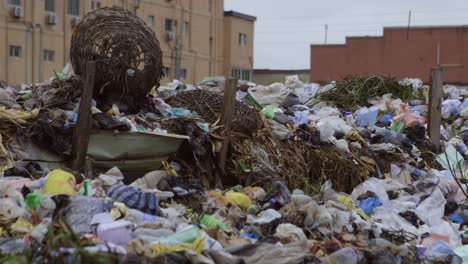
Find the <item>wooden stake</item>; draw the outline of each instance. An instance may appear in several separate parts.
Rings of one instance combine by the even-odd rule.
[[[78,115],[77,123],[74,130],[72,144],[72,155],[73,157],[72,168],[77,171],[82,172],[84,171],[85,164],[85,160],[89,143],[90,131],[92,127],[91,117],[92,97],[93,93],[95,76],[96,67],[96,63],[94,62],[87,62],[86,66],[86,70],[84,78],[84,84],[79,108]]]
[[[223,135],[224,139],[219,156],[219,168],[221,169],[223,177],[225,174],[226,176],[225,167],[228,149],[229,148],[230,136],[231,125],[233,117],[234,112],[234,108],[237,89],[237,79],[228,79],[225,86],[224,95],[223,106],[220,118],[221,123],[224,127]],[[221,181],[219,177],[217,177],[216,182],[216,187],[221,187]]]
[[[437,152],[440,151],[440,137],[441,115],[442,94],[443,86],[443,71],[441,67],[436,67],[431,69],[431,86],[429,92],[429,98],[428,121],[428,132],[429,136],[435,147]]]

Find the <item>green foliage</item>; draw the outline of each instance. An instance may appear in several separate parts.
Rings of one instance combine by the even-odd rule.
[[[415,99],[424,99],[423,95],[421,91],[413,89],[410,85],[401,85],[394,77],[388,76],[348,76],[340,82],[337,82],[334,88],[320,95],[320,99],[326,101],[331,101],[335,102],[337,106],[349,110],[354,110],[367,104],[367,99],[377,96],[382,96],[385,94],[391,93],[393,98],[399,98],[405,102]]]

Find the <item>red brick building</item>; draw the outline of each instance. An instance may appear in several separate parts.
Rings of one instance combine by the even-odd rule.
[[[315,82],[323,82],[341,79],[347,75],[359,74],[380,75],[393,75],[400,79],[407,77],[422,79],[425,83],[429,82],[429,76],[430,68],[436,66],[439,58],[440,63],[444,68],[444,82],[468,84],[468,26],[452,26],[450,27],[414,27],[410,29],[400,27],[384,28],[384,34],[380,37],[347,37],[344,45],[311,45],[311,70],[310,81]]]

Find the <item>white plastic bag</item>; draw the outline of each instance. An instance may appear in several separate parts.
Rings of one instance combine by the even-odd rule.
[[[351,194],[352,197],[355,203],[357,202],[357,198],[368,191],[374,192],[382,203],[382,204],[386,205],[389,201],[389,198],[386,192],[384,185],[384,181],[376,178],[375,177],[371,177],[356,187]]]
[[[281,105],[286,98],[290,92],[284,84],[279,83],[275,83],[268,86],[257,86],[249,89],[249,94],[259,103],[264,106],[273,104],[277,105]]]
[[[442,217],[444,216],[444,212],[446,201],[443,194],[439,188],[434,188],[433,192],[430,196],[420,203],[418,207],[416,208],[415,212],[420,219],[424,221],[427,225],[431,227],[442,223]]]

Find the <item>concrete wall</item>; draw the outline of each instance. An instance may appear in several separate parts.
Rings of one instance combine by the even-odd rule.
[[[181,52],[181,68],[186,70],[187,75],[184,81],[188,83],[196,83],[206,76],[223,75],[231,69],[232,65],[225,63],[225,58],[231,58],[231,54],[236,54],[225,50],[226,35],[225,30],[224,1],[218,0],[140,0],[140,6],[136,7],[133,0],[93,0],[103,6],[120,6],[136,14],[147,23],[149,15],[154,17],[152,28],[155,32],[163,52],[163,65],[169,68],[168,76],[160,83],[171,81],[176,75],[176,40],[167,41],[164,20],[168,18],[177,21],[177,25],[173,25],[173,30],[180,42]],[[41,82],[53,76],[54,70],[59,72],[69,60],[69,54],[70,42],[73,31],[72,22],[92,10],[92,0],[79,0],[80,6],[79,16],[72,16],[67,13],[67,0],[55,0],[55,13],[58,19],[56,25],[47,25],[46,20],[49,13],[45,11],[45,0],[21,0],[21,5],[25,13],[23,18],[15,18],[10,15],[11,7],[6,0],[0,0],[0,81],[8,85],[17,85],[23,83]],[[247,30],[252,36],[248,42],[250,55],[232,58],[232,62],[236,65],[247,66],[252,70],[253,47],[253,22],[246,23],[241,19],[230,19],[232,28],[251,27]],[[13,44],[21,47],[22,53],[20,57],[9,57],[9,48]],[[43,62],[43,53],[46,49],[55,51],[54,62]],[[187,34],[183,34],[182,29],[184,22],[188,22],[189,29]]]
[[[311,64],[310,77],[313,82],[323,82],[341,79],[347,75],[361,74],[376,75],[394,75],[399,79],[407,77],[414,77],[421,78],[425,83],[429,82],[430,69],[437,65],[437,48],[440,44],[440,64],[446,64],[457,65],[457,67],[444,67],[444,81],[454,83],[468,83],[468,27],[439,27],[411,28],[407,40],[407,30],[403,28],[384,28],[384,37],[347,37],[345,45],[311,45]]]
[[[252,81],[257,84],[265,85],[269,85],[277,82],[284,83],[287,76],[298,75],[300,80],[305,83],[308,83],[310,79],[310,70],[272,70],[258,69],[253,70],[253,77]]]
[[[223,76],[231,76],[232,68],[243,69],[253,69],[254,57],[254,21],[250,21],[233,16],[229,16],[225,18],[224,23],[225,39],[224,48],[226,52],[226,58]],[[247,45],[242,47],[239,43],[239,34],[246,34],[247,40]]]

